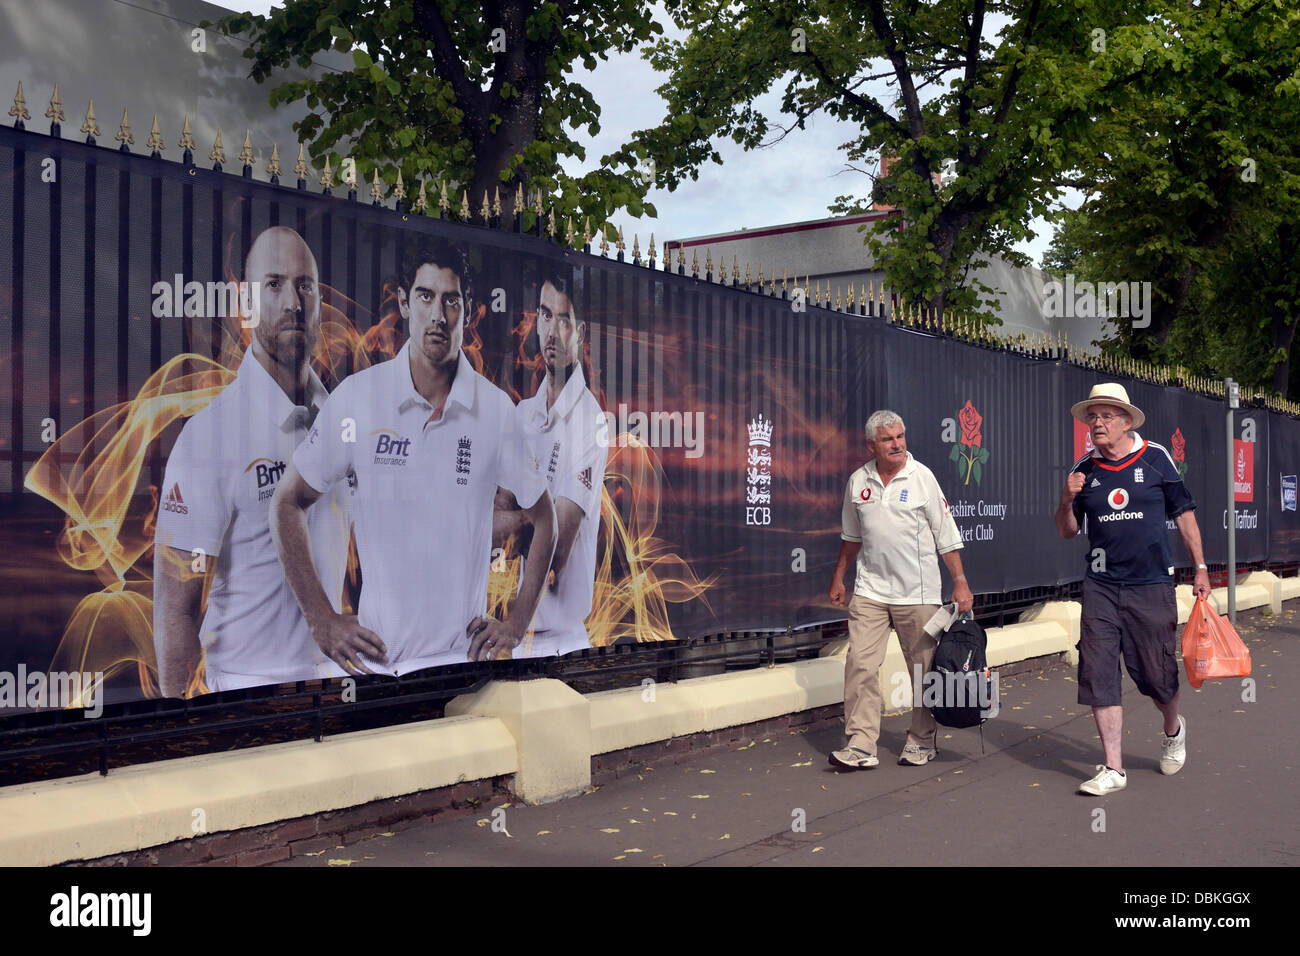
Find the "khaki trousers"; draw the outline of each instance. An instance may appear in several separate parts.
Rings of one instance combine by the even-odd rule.
[[[913,682],[917,664],[923,675],[929,668],[938,642],[923,631],[924,625],[939,610],[939,605],[887,605],[855,594],[849,604],[849,646],[846,657],[844,704],[848,745],[872,754],[876,753],[883,704],[878,675],[886,653],[887,639],[891,625],[896,632],[907,665],[909,682]],[[914,705],[907,743],[934,747],[936,724],[928,708]]]

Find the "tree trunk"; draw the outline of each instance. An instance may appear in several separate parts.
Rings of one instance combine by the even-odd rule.
[[[1289,315],[1282,307],[1275,303],[1270,308],[1274,337],[1274,348],[1284,350],[1284,357],[1273,370],[1272,380],[1273,390],[1289,399],[1290,352],[1296,329],[1297,321],[1300,315]]]

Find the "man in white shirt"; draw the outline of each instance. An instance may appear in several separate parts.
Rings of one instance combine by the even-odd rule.
[[[350,673],[408,673],[426,667],[509,655],[523,637],[546,577],[554,545],[554,509],[507,395],[474,370],[460,348],[471,295],[468,267],[460,250],[444,241],[425,239],[408,254],[398,295],[399,310],[409,324],[409,340],[394,358],[352,375],[336,389],[288,469],[273,503],[272,532],[287,577],[315,639],[327,656]],[[307,544],[307,519],[325,493],[345,482],[352,489],[351,509],[363,581],[358,616],[341,616],[325,601]],[[507,622],[486,618],[494,498],[500,486],[515,494],[534,529],[527,570]]]
[[[186,423],[168,459],[155,534],[154,637],[162,696],[181,697],[191,688],[202,650],[205,687],[213,691],[343,674],[318,650],[283,575],[269,531],[270,499],[293,453],[328,394],[309,364],[320,329],[320,296],[316,261],[302,238],[289,227],[271,227],[256,237],[246,257],[244,275],[252,337],[235,380]],[[340,604],[348,543],[346,500],[330,499],[312,517],[309,533],[320,589],[334,608]],[[206,613],[200,616],[205,575],[214,573]]]
[[[564,278],[553,273],[540,282],[535,334],[529,342],[542,356],[544,377],[535,395],[520,402],[515,411],[545,476],[556,508],[557,538],[550,583],[541,596],[530,633],[516,656],[544,656],[565,654],[591,645],[584,623],[592,604],[603,481],[608,451],[608,425],[598,402],[588,387],[582,359],[587,325],[578,318]],[[524,515],[507,499],[494,520],[498,539],[520,532]]]
[[[832,605],[844,607],[846,595],[842,577],[856,558],[855,594],[848,603],[850,646],[847,653],[845,678],[846,748],[829,755],[831,764],[846,769],[867,769],[879,765],[876,749],[882,715],[879,676],[891,624],[897,634],[910,674],[928,671],[937,643],[923,628],[943,603],[937,555],[941,555],[954,582],[952,598],[964,612],[974,604],[957,551],[964,545],[933,473],[907,453],[904,422],[895,412],[881,409],[868,418],[865,430],[873,458],[852,474],[847,485],[842,514],[842,543],[829,594]],[[929,710],[914,700],[911,725],[899,764],[920,766],[937,757],[935,721]]]

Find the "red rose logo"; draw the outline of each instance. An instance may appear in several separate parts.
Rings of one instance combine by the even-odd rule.
[[[983,419],[969,399],[956,415],[961,428],[961,437],[959,441],[954,441],[950,456],[950,460],[957,464],[959,473],[963,485],[970,485],[972,478],[977,485],[982,482],[982,467],[990,458],[988,449],[983,447],[981,431]]]
[[[1180,479],[1185,479],[1188,470],[1188,466],[1185,460],[1185,440],[1180,429],[1176,429],[1171,437],[1172,457],[1176,466]]]
[[[982,442],[981,429],[983,419],[969,399],[959,412],[958,417],[962,432],[961,442],[971,448],[980,447]]]

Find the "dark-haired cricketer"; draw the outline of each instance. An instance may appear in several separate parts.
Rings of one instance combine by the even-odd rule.
[[[608,426],[598,401],[588,386],[582,359],[587,324],[580,320],[563,277],[549,274],[540,283],[534,342],[541,357],[544,375],[536,394],[518,403],[517,416],[551,491],[557,513],[557,543],[548,587],[543,590],[530,632],[520,650],[529,656],[561,655],[591,646],[585,623],[592,606],[603,483],[608,451]],[[524,514],[507,507],[497,513],[497,535],[502,538],[517,531]]]
[[[428,667],[510,655],[524,635],[546,577],[554,545],[554,510],[543,479],[516,422],[512,401],[470,365],[461,348],[472,288],[468,267],[459,248],[430,239],[409,252],[398,296],[400,312],[409,324],[410,338],[394,358],[348,377],[334,392],[295,458],[274,502],[272,529],[285,571],[315,639],[325,653],[349,673],[405,673]],[[355,536],[362,575],[362,591],[357,616],[335,614],[317,586],[305,534],[307,515],[323,494],[343,481],[350,485]],[[506,622],[486,617],[494,498],[499,486],[513,492],[534,528],[526,572]]]

